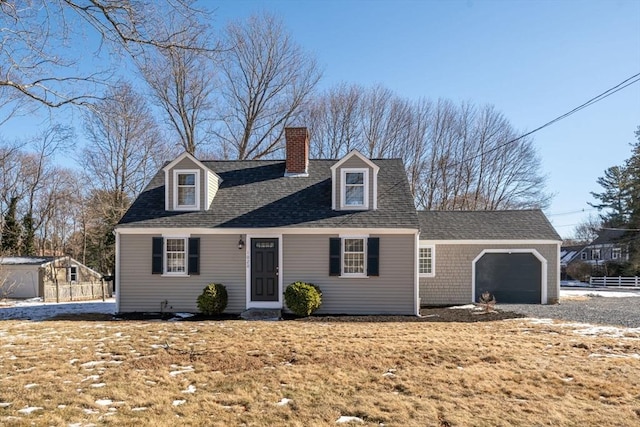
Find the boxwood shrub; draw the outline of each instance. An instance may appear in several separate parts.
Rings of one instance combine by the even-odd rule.
[[[226,288],[224,285],[216,283],[211,283],[204,288],[202,294],[197,299],[197,305],[199,310],[206,315],[217,315],[222,313],[227,306],[228,300],[228,296]]]
[[[287,287],[284,294],[285,301],[288,308],[295,314],[299,316],[308,316],[317,310],[320,306],[322,302],[322,293],[319,287],[313,284],[302,282],[294,282]]]

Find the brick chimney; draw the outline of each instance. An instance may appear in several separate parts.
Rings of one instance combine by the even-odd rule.
[[[290,127],[285,129],[286,151],[286,159],[285,176],[308,176],[309,150],[309,134],[306,127]]]

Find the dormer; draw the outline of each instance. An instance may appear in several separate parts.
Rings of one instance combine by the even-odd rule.
[[[332,183],[332,210],[377,210],[377,180],[379,167],[365,156],[356,150],[352,150],[331,167]]]
[[[170,211],[194,211],[207,210],[210,208],[219,186],[222,180],[219,176],[188,152],[184,152],[179,156],[163,168],[165,177],[165,210]]]

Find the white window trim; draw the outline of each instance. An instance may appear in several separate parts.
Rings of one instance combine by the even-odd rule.
[[[163,273],[160,277],[191,277],[188,273],[188,263],[189,259],[188,246],[188,241],[189,237],[181,236],[164,235],[163,238]],[[167,239],[184,240],[184,255],[185,253],[184,262],[185,272],[168,272],[167,245]]]
[[[581,260],[587,260],[588,255],[587,253],[583,251],[582,253],[581,251]]]
[[[369,168],[341,168],[340,195],[340,208],[344,210],[369,210]],[[363,205],[346,205],[346,173],[363,173]]]
[[[598,248],[594,249],[591,249],[591,259],[594,260],[601,260],[601,250]],[[597,254],[597,256],[594,255]]]
[[[340,235],[341,243],[341,262],[340,277],[345,278],[366,278],[370,277],[367,275],[368,267],[367,262],[368,252],[367,254],[368,240],[369,236],[355,235]],[[363,253],[364,257],[363,262],[363,273],[345,273],[344,269],[345,263],[345,239],[358,239],[363,240]]]
[[[621,248],[612,248],[611,256],[612,260],[615,260],[622,259],[622,252]]]
[[[78,266],[74,264],[73,264],[69,266],[69,282],[72,283],[77,283],[78,281]],[[72,279],[72,269],[75,269],[75,279]]]
[[[435,251],[435,245],[431,244],[425,244],[421,243],[420,245],[419,243],[419,250],[425,248],[430,248],[431,250],[431,272],[429,273],[421,273],[420,270],[420,250],[418,253],[418,267],[419,277],[435,277],[435,262],[436,258]]]
[[[200,196],[201,190],[200,169],[174,169],[173,174],[173,210],[180,211],[191,211],[200,209]],[[195,205],[178,205],[178,174],[195,174]]]

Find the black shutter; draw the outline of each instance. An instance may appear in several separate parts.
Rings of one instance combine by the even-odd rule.
[[[163,274],[163,249],[164,239],[161,237],[152,237],[152,274]]]
[[[329,273],[330,276],[340,276],[341,270],[341,238],[330,238],[330,244]]]
[[[379,238],[368,238],[367,245],[367,276],[379,276]]]
[[[188,274],[198,275],[200,274],[199,269],[199,258],[200,238],[189,238],[188,249]]]

